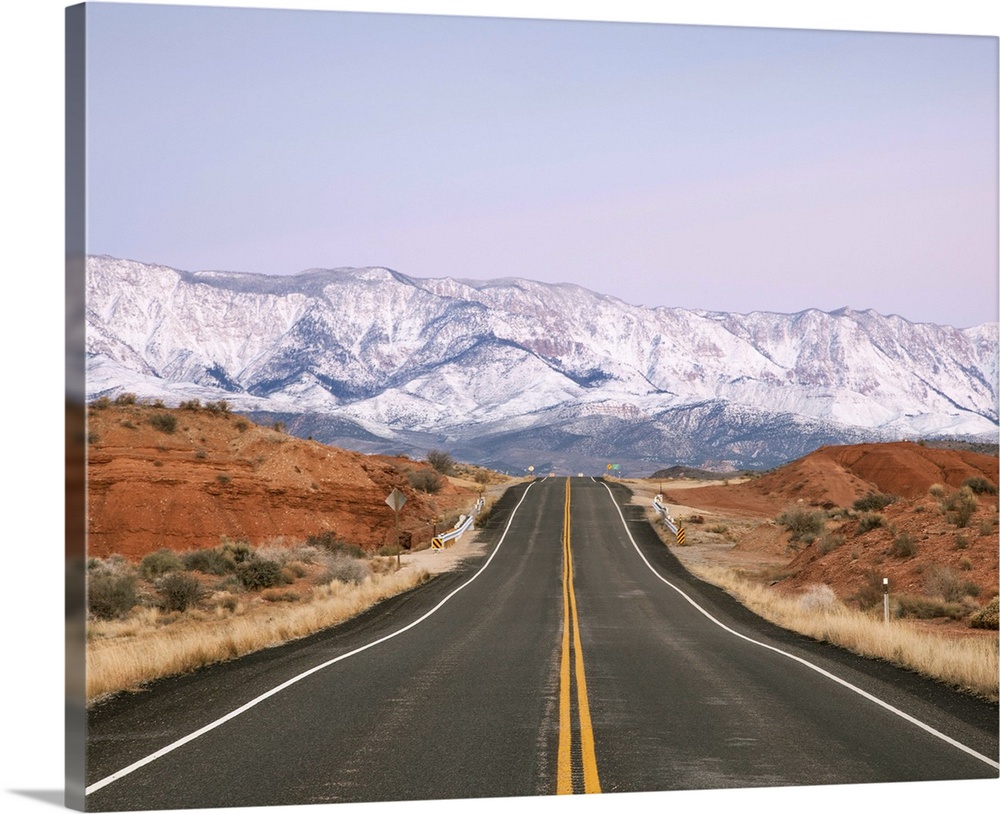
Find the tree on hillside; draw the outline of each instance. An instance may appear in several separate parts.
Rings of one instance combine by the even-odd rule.
[[[451,455],[446,452],[434,449],[428,452],[426,460],[435,470],[442,474],[447,475],[453,474],[455,465],[455,462]]]

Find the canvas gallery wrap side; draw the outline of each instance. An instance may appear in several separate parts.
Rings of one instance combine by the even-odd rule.
[[[996,795],[998,763],[997,36],[250,7],[88,3],[66,8],[66,805],[91,812],[381,803],[409,811],[463,804],[555,810],[560,795],[590,795],[577,805],[699,806],[751,793],[823,807],[854,788],[933,789]]]

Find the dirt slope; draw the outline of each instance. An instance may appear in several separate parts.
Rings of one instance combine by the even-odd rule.
[[[674,515],[684,518],[691,546],[684,556],[700,556],[764,575],[784,590],[797,591],[814,584],[828,584],[840,598],[861,605],[881,600],[882,578],[889,578],[892,593],[932,599],[940,605],[973,607],[985,604],[998,590],[998,497],[991,489],[973,495],[974,506],[966,518],[959,518],[952,505],[964,482],[973,478],[998,487],[998,457],[960,450],[933,449],[911,442],[825,447],[760,477],[741,483],[685,488],[664,483],[664,496]],[[823,519],[819,533],[796,540],[778,518],[785,512],[819,513]],[[893,495],[897,500],[883,507],[867,511],[852,509],[854,502],[870,494]]]
[[[445,531],[444,520],[472,508],[480,487],[446,479],[434,494],[413,487],[411,479],[434,478],[428,465],[404,458],[363,455],[296,438],[217,409],[165,409],[139,405],[112,406],[88,410],[88,555],[101,557],[118,552],[133,560],[164,546],[178,551],[218,546],[222,537],[247,539],[256,545],[275,541],[300,542],[310,535],[329,531],[372,550],[395,541],[394,514],[384,501],[394,487],[408,498],[398,516],[403,542],[417,548],[428,545],[438,521],[437,531]],[[156,422],[156,415],[173,416],[176,426],[169,432],[169,421]]]
[[[665,497],[706,509],[718,509],[751,515],[777,513],[789,504],[798,502],[827,508],[851,506],[855,500],[873,492],[911,498],[923,495],[934,483],[957,489],[969,477],[984,477],[995,485],[998,481],[998,460],[995,456],[963,451],[928,448],[915,442],[888,443],[823,447],[804,457],[752,480],[728,486],[708,486],[693,492],[686,490],[682,496],[671,494],[669,484],[665,484]]]

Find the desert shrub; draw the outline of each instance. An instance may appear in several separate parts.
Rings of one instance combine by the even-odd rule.
[[[401,551],[401,547],[393,545],[381,546],[376,552],[377,556],[386,557],[392,556],[393,557],[397,556]]]
[[[216,476],[216,481],[222,485],[227,485],[231,480],[231,476],[227,473],[219,473]]]
[[[139,564],[139,572],[143,579],[152,581],[170,572],[184,569],[184,564],[181,558],[174,552],[166,548],[162,548],[145,556]]]
[[[275,431],[279,433],[284,433],[286,425],[284,421],[277,420],[273,422],[272,427]]]
[[[488,471],[484,470],[477,470],[474,475],[474,481],[480,484],[485,484],[490,482],[491,477]]]
[[[367,556],[363,548],[359,545],[347,542],[332,531],[327,530],[315,535],[309,535],[306,539],[306,545],[320,548],[332,554],[345,556],[356,559],[361,559]]]
[[[282,567],[279,563],[269,560],[253,558],[238,566],[236,575],[243,587],[248,590],[260,590],[275,587],[284,583],[285,579],[282,571]]]
[[[998,597],[994,596],[992,600],[985,606],[972,614],[969,618],[969,623],[970,627],[981,629],[998,630],[998,601]]]
[[[867,495],[854,501],[853,506],[854,510],[869,512],[876,512],[881,510],[898,500],[897,496],[870,492]]]
[[[225,555],[221,549],[216,548],[186,552],[181,558],[185,569],[213,575],[224,575],[233,571],[236,564],[233,560]]]
[[[231,562],[233,567],[229,570],[235,570],[235,566],[245,563],[254,558],[254,553],[253,548],[249,541],[245,539],[240,539],[233,541],[224,538],[220,550],[223,556]]]
[[[245,432],[249,428],[250,424],[246,419],[240,418],[235,421],[234,425],[239,432]]]
[[[261,592],[261,597],[264,601],[271,602],[297,602],[301,600],[300,594],[290,589],[278,590],[280,589],[269,589]]]
[[[884,517],[878,513],[869,513],[863,515],[859,518],[857,527],[855,532],[855,536],[859,536],[884,525]]]
[[[125,617],[139,601],[137,576],[130,568],[101,564],[89,570],[87,580],[87,604],[89,613],[97,619],[113,619]]]
[[[178,405],[179,409],[195,411],[199,410],[201,407],[200,401],[197,397],[187,401],[183,401]]]
[[[454,474],[455,466],[455,461],[449,453],[439,450],[434,449],[429,451],[426,457],[426,461],[438,472],[444,475],[449,475]]]
[[[407,479],[412,487],[421,491],[431,494],[437,493],[441,488],[443,484],[442,477],[434,469],[420,469],[407,471]]]
[[[959,532],[955,538],[954,547],[958,550],[964,550],[968,548],[969,542],[967,537]]]
[[[967,557],[962,557],[958,564],[960,569],[964,571],[969,571],[973,569],[973,563]]]
[[[934,564],[927,569],[924,576],[924,588],[929,595],[939,597],[947,602],[959,602],[967,593],[968,584],[951,567]]]
[[[863,609],[867,610],[883,603],[884,590],[883,577],[873,569],[866,569],[862,574],[861,583],[853,597],[854,601]]]
[[[995,525],[993,518],[984,518],[979,525],[979,532],[980,536],[990,536],[993,534]]]
[[[127,406],[136,404],[137,399],[136,394],[127,392],[119,394],[115,399],[113,403],[117,406]]]
[[[335,580],[345,583],[351,583],[356,584],[361,582],[369,575],[370,571],[366,562],[347,556],[336,556],[330,558],[329,564],[324,575],[324,582]]]
[[[175,432],[177,424],[177,419],[173,414],[167,413],[154,413],[149,420],[150,425],[159,430],[167,434],[171,434]]]
[[[216,402],[207,402],[204,407],[211,413],[229,413],[229,404],[224,400],[220,400]]]
[[[198,579],[190,574],[175,571],[168,574],[158,581],[157,589],[161,597],[161,607],[167,611],[185,611],[196,604],[204,596],[204,591]]]
[[[807,587],[799,599],[799,605],[803,612],[810,613],[831,611],[839,607],[840,603],[831,587],[824,584],[815,584]]]
[[[916,555],[917,545],[917,541],[914,535],[906,532],[901,532],[894,537],[891,546],[891,552],[895,557],[904,558],[908,558]]]
[[[90,407],[94,410],[101,410],[105,409],[111,405],[111,401],[109,397],[105,396],[102,396],[90,403]]]
[[[826,554],[842,545],[846,542],[845,538],[842,534],[835,532],[832,532],[823,534],[818,543],[819,550],[821,554]]]
[[[942,506],[949,521],[959,528],[966,528],[978,505],[978,501],[972,489],[964,485],[960,490],[949,495],[942,500]]]
[[[983,494],[988,494],[992,495],[998,492],[997,486],[992,483],[984,477],[971,477],[964,480],[962,486],[968,488],[974,493],[978,495]]]
[[[893,597],[893,604],[895,615],[901,618],[927,619],[940,618],[963,619],[968,613],[968,608],[960,603],[912,594],[900,594]]]
[[[728,526],[720,524],[708,528],[707,531],[711,533],[720,535],[724,535],[728,533]]]
[[[825,519],[823,513],[818,511],[808,511],[803,509],[795,508],[784,512],[776,518],[777,522],[791,532],[790,540],[810,542],[823,532],[825,525]]]
[[[935,483],[930,486],[927,492],[932,496],[936,498],[940,498],[944,497],[945,493],[945,489],[943,485]]]
[[[207,451],[203,449],[198,449],[195,454],[196,459],[203,460],[207,458]]]

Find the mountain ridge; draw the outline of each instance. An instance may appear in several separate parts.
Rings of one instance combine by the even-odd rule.
[[[568,283],[553,285],[513,277],[479,281],[450,278],[417,279],[384,267],[316,269],[289,277],[223,272],[192,272],[96,255],[87,262],[88,398],[128,391],[166,401],[227,398],[234,410],[293,419],[289,430],[320,439],[330,419],[381,440],[382,451],[422,451],[443,445],[470,451],[472,461],[507,470],[548,463],[575,469],[613,460],[651,471],[673,463],[761,468],[808,453],[807,444],[894,440],[909,437],[996,437],[998,325],[991,323],[961,329],[844,307],[832,313],[809,308],[795,314],[702,312],[662,306],[645,308]]]

